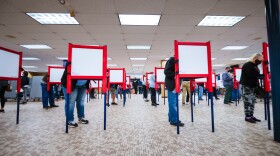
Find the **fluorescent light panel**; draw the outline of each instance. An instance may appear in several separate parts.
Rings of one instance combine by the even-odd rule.
[[[62,60],[68,60],[68,57],[56,57],[57,59]]]
[[[22,60],[41,60],[39,58],[31,57],[23,57]]]
[[[139,15],[123,14],[119,14],[119,17],[121,25],[159,25],[159,23],[161,15]]]
[[[37,68],[39,67],[33,66],[21,66],[24,68]]]
[[[53,49],[47,45],[41,44],[37,44],[39,45],[19,45],[28,49]]]
[[[112,67],[114,67],[118,65],[116,64],[107,64],[107,66]]]
[[[107,60],[112,60],[112,58],[107,58]]]
[[[215,67],[222,67],[226,65],[223,64],[216,64],[211,66]]]
[[[231,60],[240,61],[248,60],[250,58],[234,58]]]
[[[141,67],[145,65],[141,64],[134,64],[131,66],[136,67]]]
[[[221,49],[222,50],[242,50],[247,48],[250,46],[227,46]]]
[[[211,58],[212,61],[217,59],[215,58]]]
[[[149,45],[127,45],[127,49],[130,50],[150,50],[151,48],[151,46]]]
[[[147,58],[130,58],[130,60],[147,60]]]
[[[62,65],[56,64],[46,64],[46,66],[60,66]]]
[[[233,26],[240,21],[246,17],[244,16],[205,16],[205,18],[197,25],[200,26]]]
[[[69,13],[25,13],[29,16],[41,24],[66,24],[64,25],[71,24],[79,24],[74,17],[71,17]]]
[[[165,58],[165,60],[169,60],[169,58]]]

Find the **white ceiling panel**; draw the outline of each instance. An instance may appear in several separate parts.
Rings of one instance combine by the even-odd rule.
[[[184,38],[183,42],[184,41],[191,42],[207,42],[212,40],[216,37],[218,36],[215,34],[200,34],[192,33],[188,35]]]
[[[38,40],[49,40],[47,39],[52,40],[52,39],[55,40],[62,40],[63,38],[54,33],[25,33],[28,37]]]
[[[123,40],[123,35],[121,34],[103,34],[97,33],[99,34],[91,34],[92,37],[97,40]]]
[[[1,13],[0,16],[0,24],[11,25],[36,25],[39,23],[24,13]]]
[[[79,25],[47,25],[43,26],[45,27],[53,32],[60,33],[86,33],[85,29],[81,26]]]
[[[124,34],[124,39],[127,40],[144,40],[142,41],[147,40],[153,40],[155,35],[153,34]]]
[[[220,34],[224,32],[230,28],[231,27],[208,27],[200,26],[196,26],[190,34]]]
[[[248,16],[250,17],[247,17],[235,25],[238,27],[256,28],[258,28],[256,27],[262,28],[266,27],[266,21],[265,17],[254,17]]]
[[[77,13],[75,17],[76,20],[82,25],[120,25],[119,19],[117,15],[115,14],[85,14]]]
[[[168,1],[167,2],[164,10],[164,14],[182,14],[199,15],[205,15],[211,8],[215,6],[218,1],[219,0],[170,0]]]
[[[84,40],[90,40],[93,38],[87,33],[57,33],[57,35],[65,39],[69,39]]]
[[[12,13],[19,12],[17,13],[21,12],[21,11],[10,4],[8,0],[8,2],[5,0],[1,0],[0,11],[0,13],[10,13],[14,12]]]
[[[188,26],[190,27],[182,26],[161,26],[163,25],[159,26],[156,32],[156,33],[161,34],[185,34],[191,32],[194,28],[194,26]]]
[[[167,0],[114,0],[117,12],[121,14],[162,14],[165,5],[165,1]]]
[[[205,17],[202,15],[162,15],[159,26],[194,26],[198,25],[198,23]]]
[[[124,40],[125,44],[128,45],[152,45],[152,42],[154,41],[150,40],[140,40],[132,39],[134,40],[129,39],[131,40]]]
[[[151,33],[155,33],[158,27],[159,26],[121,26],[122,32],[126,34],[127,34],[131,33],[132,34]]]
[[[75,10],[76,11],[80,13],[94,13],[98,14],[107,13],[116,13],[116,11],[114,5],[114,1],[112,0],[71,0],[70,3],[70,4]]]
[[[6,26],[14,30],[15,31],[22,33],[51,33],[51,31],[42,25],[40,25],[39,23],[36,25],[8,25]]]
[[[119,34],[123,31],[121,31],[121,26],[119,25],[83,25],[84,29],[88,32],[94,34]]]
[[[81,40],[71,39],[67,39],[68,44],[69,43],[81,45],[97,45],[98,44],[97,41],[93,40]]]

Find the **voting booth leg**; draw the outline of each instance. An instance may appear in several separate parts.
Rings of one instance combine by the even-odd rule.
[[[105,95],[104,97],[106,101],[107,95],[108,97],[108,103],[109,105],[110,97],[110,93],[108,89],[108,92],[105,98]],[[105,102],[105,103],[106,103],[107,102]]]
[[[158,103],[159,101],[159,92],[158,94]]]
[[[178,102],[179,104],[178,99],[178,93],[176,93],[176,100],[177,114],[177,134],[179,134],[179,105]]]
[[[164,106],[165,104],[165,84],[164,86],[164,90],[163,94],[164,96],[163,95],[164,101]]]
[[[86,95],[87,102],[87,104],[89,100],[88,99],[88,92]]]
[[[195,100],[196,92],[194,90],[194,100],[193,104],[195,105]]]
[[[271,130],[271,126],[270,115],[270,107],[269,102],[270,104],[269,99],[269,94],[267,91],[265,94],[265,98],[267,109],[267,114],[268,126],[268,130]]]
[[[212,128],[212,132],[214,132],[214,111],[213,104],[214,106],[213,101],[213,93],[211,92],[208,93],[208,98],[211,102],[211,118]]]
[[[239,96],[240,92],[239,91],[239,87],[237,90],[237,95],[238,105],[239,103]]]
[[[267,105],[266,96],[265,94],[264,101],[264,108],[265,120],[267,120],[267,108],[266,103]]]
[[[106,93],[104,93],[104,130],[106,130],[106,110],[107,112],[106,107]]]
[[[66,94],[66,114],[65,112],[66,116],[66,129],[65,133],[68,133],[68,121],[69,107],[69,94]]]
[[[238,90],[237,88],[235,91],[235,98],[236,96],[235,101],[237,107],[237,102],[238,96],[237,98]]]
[[[207,96],[208,92],[209,91],[205,90],[206,98],[206,102],[208,99],[207,98],[208,96],[208,94]]]
[[[17,93],[17,113],[16,120],[16,124],[19,124],[19,114],[20,100],[20,93]]]
[[[190,102],[191,106],[191,121],[194,122],[193,115],[193,100],[192,97]],[[193,91],[191,94],[191,98],[193,95]]]
[[[126,99],[126,90],[123,90],[123,107],[125,107]]]

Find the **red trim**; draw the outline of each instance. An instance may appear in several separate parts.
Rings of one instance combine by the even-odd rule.
[[[178,46],[181,45],[186,45],[203,46],[207,46],[207,52],[208,70],[208,74],[177,74],[175,77],[176,88],[176,92],[179,93],[180,91],[180,78],[203,78],[203,77],[207,78],[207,83],[206,88],[207,88],[209,92],[213,92],[212,85],[212,68],[211,51],[211,47],[210,42],[178,42],[176,39],[174,42],[174,47],[175,51],[174,52],[175,60],[177,60],[179,59],[178,52]],[[175,71],[178,72],[179,70],[179,65],[177,62],[175,65]]]
[[[263,43],[263,53],[262,51],[263,57],[264,59],[262,63],[263,67],[264,81],[264,89],[266,92],[270,92],[271,91],[270,86],[270,77],[269,64],[265,63],[266,62],[270,63],[269,62],[268,57],[268,53],[267,48],[270,46],[266,43]]]
[[[98,46],[80,45],[74,45],[70,43],[69,42],[68,54],[68,58],[69,62],[72,62],[72,49],[75,48],[93,49],[102,49],[103,51],[103,64],[102,68],[103,74],[102,76],[72,76],[71,73],[71,68],[72,64],[67,67],[68,68],[67,79],[67,93],[70,94],[71,92],[71,80],[74,79],[80,79],[97,80],[101,80],[103,81],[102,86],[102,90],[104,94],[106,91],[106,83],[107,79],[106,75],[107,69],[107,46]]]

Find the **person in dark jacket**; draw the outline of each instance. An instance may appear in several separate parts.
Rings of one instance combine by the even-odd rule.
[[[53,107],[60,107],[57,105],[55,105],[54,96],[53,85],[50,86],[50,90],[48,92],[47,87],[47,85],[49,81],[49,76],[46,74],[42,79],[41,83],[42,93],[42,99],[43,109],[47,109]],[[50,103],[50,106],[48,106],[48,103]]]
[[[3,113],[5,112],[4,109],[5,104],[6,100],[4,94],[5,96],[5,92],[8,85],[8,80],[0,80],[0,92],[1,106],[0,112],[4,112]]]
[[[245,121],[252,123],[260,122],[262,120],[260,120],[255,117],[254,116],[254,107],[256,102],[255,89],[258,85],[258,77],[260,74],[260,72],[257,66],[263,61],[263,56],[260,54],[256,53],[251,57],[250,61],[246,62],[242,67],[242,70],[240,82],[242,85],[243,96],[242,94],[244,105]]]
[[[76,79],[71,81],[71,93],[69,99],[70,99],[69,106],[69,110],[67,114],[66,109],[66,100],[65,101],[65,115],[68,115],[68,126],[71,127],[78,127],[78,122],[77,124],[74,120],[74,111],[75,103],[76,101],[77,113],[79,123],[84,124],[88,124],[89,122],[89,121],[85,119],[84,108],[84,101],[86,93],[86,90],[89,89],[89,80],[76,80]],[[66,99],[66,95],[67,81],[67,65],[61,79],[62,85],[64,87],[62,87],[65,99]]]
[[[29,86],[29,82],[28,73],[29,72],[25,71],[24,70],[23,75],[21,79],[21,87],[23,91],[23,100],[21,104],[26,104],[27,102],[27,94]]]
[[[225,73],[222,74],[222,78],[223,84],[226,90],[224,100],[224,104],[229,104],[234,102],[231,102],[232,97],[233,83],[233,74],[232,74],[228,71],[232,68],[228,67],[226,67],[225,69]]]
[[[175,80],[175,65],[176,61],[175,61],[174,57],[170,57],[168,61],[166,63],[164,71],[165,77],[165,84],[168,91],[168,102],[169,110],[168,115],[169,121],[171,125],[177,125],[177,110],[178,110],[176,105],[176,101]],[[180,120],[179,123],[179,125],[182,126],[184,126],[184,122],[183,124]]]

